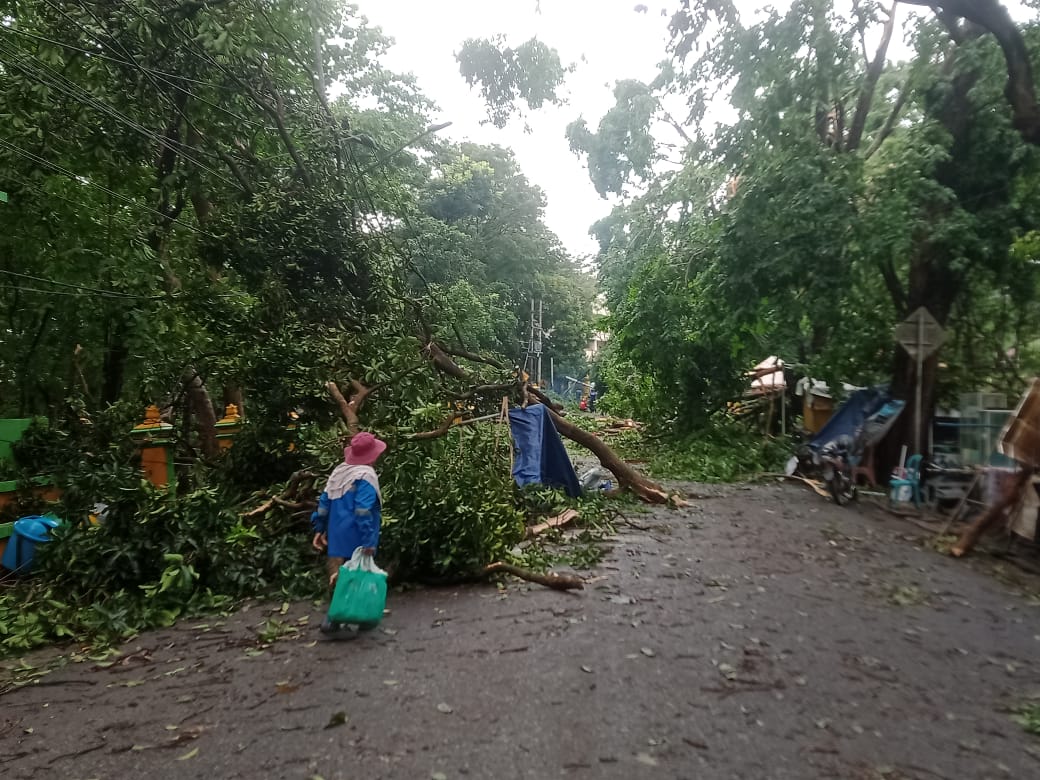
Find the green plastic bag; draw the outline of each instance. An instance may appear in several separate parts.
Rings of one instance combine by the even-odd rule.
[[[381,621],[385,609],[387,590],[387,573],[376,566],[372,557],[363,553],[360,547],[355,550],[351,560],[341,566],[328,613],[328,620],[334,623],[341,623],[374,626]]]

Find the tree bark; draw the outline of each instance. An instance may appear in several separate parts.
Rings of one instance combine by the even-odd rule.
[[[216,434],[216,423],[217,419],[209,393],[199,373],[194,369],[190,369],[185,373],[184,381],[189,401],[189,406],[195,419],[197,432],[201,449],[206,458],[214,458],[219,454],[220,450]]]
[[[524,580],[536,583],[557,590],[565,590],[584,589],[584,583],[577,575],[553,573],[543,574],[502,562],[496,562],[485,567],[481,574],[485,576],[502,572],[510,574]]]
[[[675,497],[671,496],[658,485],[627,464],[601,439],[591,432],[582,429],[568,421],[547,405],[552,419],[560,434],[583,446],[597,456],[602,466],[608,469],[616,478],[620,487],[630,490],[648,503],[663,504],[676,501]]]
[[[326,388],[336,404],[348,428],[349,440],[360,431],[360,422],[358,413],[366,397],[373,391],[356,380],[350,380],[355,391],[348,402],[337,384],[332,381],[326,382]]]
[[[100,398],[102,406],[108,406],[116,403],[121,396],[125,375],[125,367],[130,353],[126,341],[128,333],[128,326],[124,316],[117,314],[113,319],[109,333],[103,360],[103,379]]]
[[[888,18],[882,32],[882,38],[874,58],[868,65],[867,71],[862,85],[845,147],[846,151],[854,151],[859,148],[866,125],[867,119],[871,109],[876,88],[883,71],[896,20],[896,2],[893,1],[888,12]]]

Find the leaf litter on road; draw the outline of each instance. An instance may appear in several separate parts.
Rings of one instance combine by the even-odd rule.
[[[339,711],[334,713],[333,713],[328,722],[324,728],[329,729],[345,725],[348,720],[348,714],[344,711]]]

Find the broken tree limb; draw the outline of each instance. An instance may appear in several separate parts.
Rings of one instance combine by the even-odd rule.
[[[326,389],[337,405],[346,424],[351,437],[360,431],[360,422],[358,413],[366,397],[372,392],[372,388],[368,388],[360,382],[352,379],[351,384],[355,391],[348,402],[336,382],[330,381],[326,382]]]
[[[336,383],[331,380],[325,383],[327,391],[337,405],[341,416],[349,426],[352,417],[356,423],[356,412],[349,404]]]
[[[289,478],[286,489],[281,496],[284,498],[294,498],[298,497],[301,487],[309,481],[312,483],[318,479],[318,475],[306,469],[294,472]],[[307,487],[314,487],[312,484]]]
[[[576,510],[568,509],[559,515],[552,517],[541,523],[528,527],[525,533],[525,538],[533,538],[551,529],[563,527],[577,518],[579,514]]]
[[[598,457],[601,464],[614,474],[620,486],[633,492],[645,501],[663,504],[670,502],[677,505],[683,503],[677,497],[672,496],[627,464],[599,437],[568,422],[559,413],[563,408],[554,402],[539,389],[523,381],[519,386],[522,406],[526,407],[534,399],[546,406],[560,434],[585,447]],[[472,381],[472,376],[455,363],[451,357],[431,338],[424,347],[424,352],[441,373],[466,381]],[[442,426],[434,431],[428,432],[424,438],[434,438],[445,433],[449,427]]]
[[[965,530],[956,544],[951,547],[950,554],[954,557],[962,557],[971,551],[985,533],[1007,519],[1007,515],[1021,499],[1024,491],[1029,485],[1034,472],[1030,468],[1021,472],[999,500],[978,518]]]
[[[424,352],[439,371],[447,375],[463,381],[472,381],[471,375],[455,362],[436,342],[431,340],[424,347]]]
[[[272,497],[274,504],[282,508],[296,512],[309,509],[312,512],[316,507],[316,502],[312,501],[303,501],[299,502],[289,501],[278,496]]]
[[[662,504],[675,500],[658,485],[627,464],[602,440],[594,434],[584,430],[566,420],[556,412],[550,409],[550,414],[557,429],[562,435],[583,446],[596,455],[602,466],[610,471],[617,479],[620,486],[630,490],[647,502]]]
[[[543,574],[535,572],[503,562],[496,562],[485,567],[482,571],[482,575],[487,576],[497,573],[507,573],[518,578],[558,590],[579,590],[584,589],[584,584],[581,578],[575,575],[554,573]]]
[[[243,520],[252,519],[259,516],[276,507],[297,510],[302,510],[308,508],[312,511],[316,506],[312,491],[317,477],[314,473],[306,470],[300,470],[292,474],[283,491],[279,494],[271,497],[250,511],[240,514]],[[306,489],[301,490],[306,484]]]
[[[360,422],[358,413],[368,396],[386,387],[391,385],[422,368],[426,362],[422,362],[401,371],[385,381],[369,386],[355,379],[349,380],[353,391],[348,401],[336,382],[329,380],[325,385],[328,393],[336,404],[343,419],[347,426],[350,438],[360,431]]]
[[[505,371],[508,367],[500,361],[494,358],[473,353],[463,349],[446,346],[442,346],[442,351],[448,355],[469,360],[473,362],[479,362],[500,370]]]
[[[435,429],[416,433],[404,437],[408,440],[427,440],[441,437],[445,435],[451,430],[455,428],[502,418],[500,413],[496,413],[474,418],[466,419],[455,423],[456,417],[448,418],[442,425]]]
[[[604,441],[594,434],[584,430],[563,418],[557,411],[559,407],[551,402],[542,391],[533,386],[529,386],[530,393],[546,406],[557,429],[561,435],[583,446],[597,456],[601,465],[612,473],[618,481],[619,486],[631,491],[648,503],[681,505],[683,502],[676,496],[670,495],[659,486],[626,463]]]

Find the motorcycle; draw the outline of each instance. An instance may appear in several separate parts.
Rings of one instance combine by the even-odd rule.
[[[852,439],[847,436],[842,436],[833,442],[827,444],[820,453],[820,458],[822,462],[822,475],[828,490],[838,506],[842,506],[857,498],[857,489],[853,475],[853,459],[850,453],[852,446]]]

